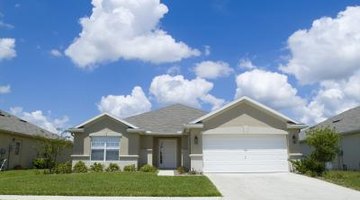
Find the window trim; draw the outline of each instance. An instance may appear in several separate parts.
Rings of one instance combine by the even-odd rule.
[[[121,136],[90,136],[90,161],[106,162],[111,161],[118,161],[120,160],[120,156],[121,140]],[[119,143],[119,146],[117,147],[107,147],[107,143],[106,141],[104,142],[104,146],[100,148],[95,148],[93,149],[92,145],[93,141],[92,142],[93,138],[114,138],[118,139]],[[118,150],[119,154],[118,159],[116,160],[106,160],[107,150]],[[93,160],[92,157],[92,152],[93,150],[102,150],[103,152],[103,159],[101,160]]]

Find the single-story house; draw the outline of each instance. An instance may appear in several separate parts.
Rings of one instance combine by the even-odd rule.
[[[74,146],[72,158],[74,164],[79,161],[84,161],[88,166],[97,161],[104,164],[116,163],[121,167],[131,164],[138,166],[149,164],[162,169],[174,169],[180,166],[203,173],[220,172],[286,172],[290,170],[289,159],[301,157],[298,139],[299,130],[305,126],[266,106],[247,97],[242,97],[213,112],[207,113],[198,109],[179,104],[173,105],[124,119],[120,119],[109,114],[104,113],[70,129],[74,137]]]
[[[32,168],[32,160],[37,157],[38,151],[38,147],[39,143],[35,136],[41,136],[49,138],[57,138],[57,135],[39,127],[25,120],[19,118],[4,111],[0,110],[0,160],[6,159],[5,166],[4,164],[5,169],[22,168]]]
[[[321,127],[327,127],[332,128],[341,135],[340,148],[341,150],[339,154],[332,164],[332,168],[337,169],[360,170],[360,106],[359,106],[341,113],[326,120],[314,126],[310,127],[310,129]],[[300,144],[302,153],[307,156],[311,151],[311,150],[305,141],[306,135],[304,135],[301,140]],[[306,130],[303,132],[306,133]]]

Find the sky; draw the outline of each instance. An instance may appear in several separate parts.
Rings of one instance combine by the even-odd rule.
[[[207,111],[215,110],[241,96],[247,96],[283,113],[297,121],[312,125],[360,104],[360,1],[317,0],[291,1],[280,0],[274,1],[255,0],[249,1],[227,0],[130,0],[65,0],[59,1],[37,0],[0,0],[0,108],[51,131],[69,128],[103,112],[107,112],[120,118],[124,118],[176,103],[180,103]]]

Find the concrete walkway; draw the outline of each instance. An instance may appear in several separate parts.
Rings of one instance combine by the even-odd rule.
[[[223,195],[225,200],[360,200],[360,192],[355,190],[350,189],[343,187],[317,179],[290,173],[274,173],[270,174],[215,174],[207,175]]]
[[[220,200],[224,198],[218,197],[100,197],[80,196],[32,196],[12,195],[0,195],[0,200]]]

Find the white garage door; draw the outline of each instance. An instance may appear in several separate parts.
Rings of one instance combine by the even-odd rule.
[[[280,172],[289,172],[287,148],[286,135],[242,135],[236,134],[238,135],[215,134],[217,135],[203,135],[203,150],[204,172]]]

